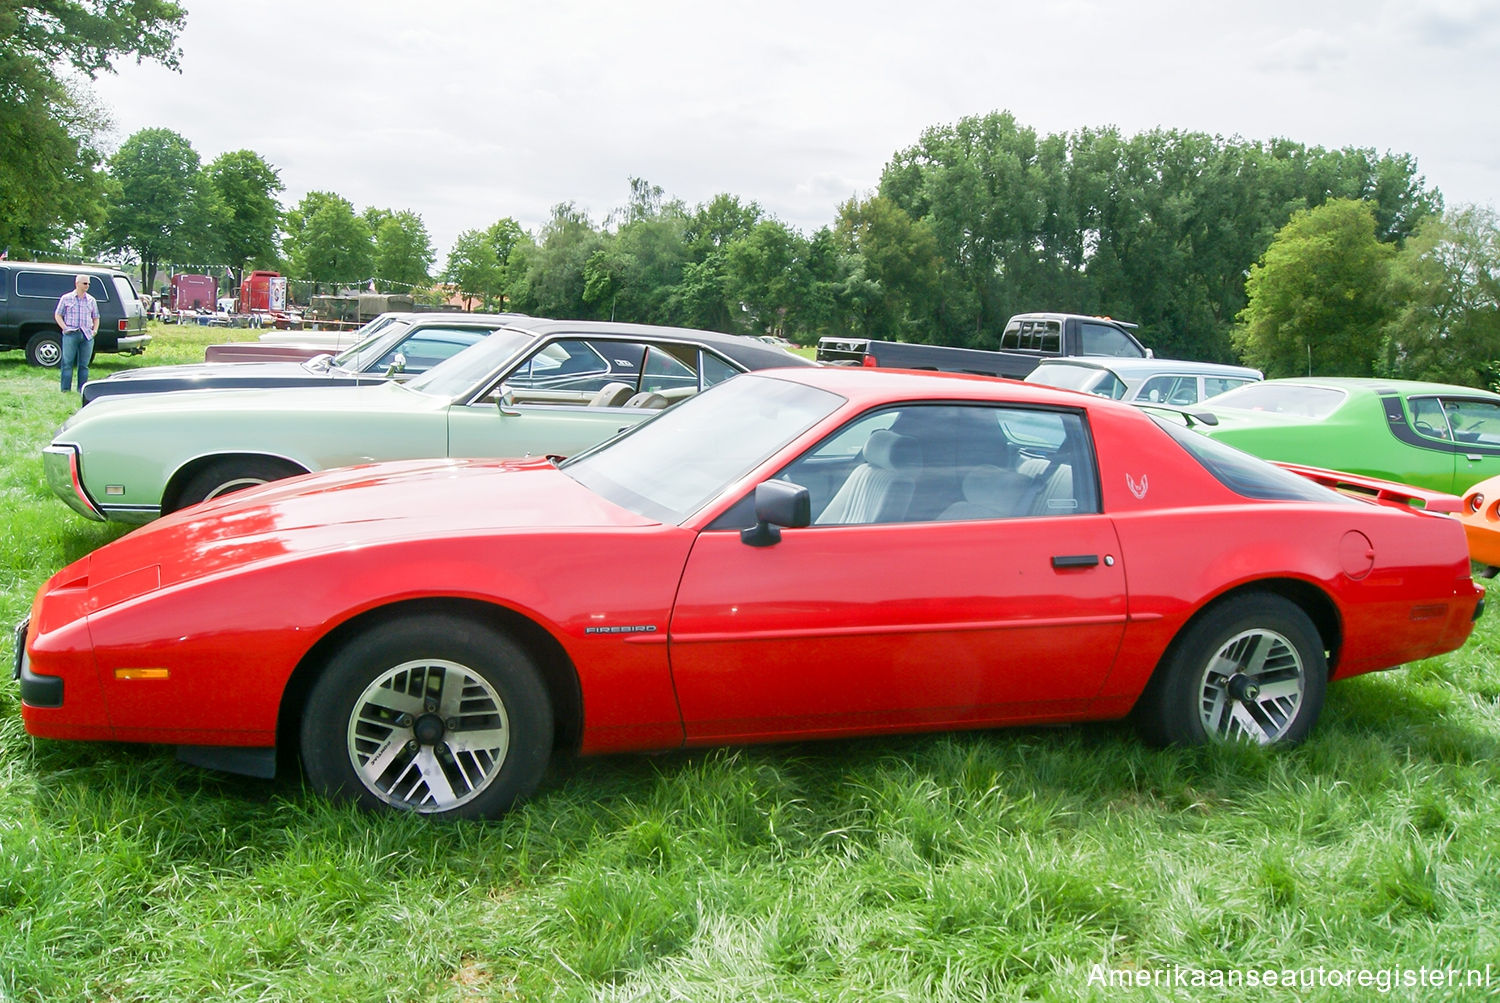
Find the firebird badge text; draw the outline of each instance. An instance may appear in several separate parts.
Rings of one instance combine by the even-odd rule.
[[[585,634],[619,634],[652,633],[658,630],[657,625],[613,625],[609,626],[590,626],[585,628]]]

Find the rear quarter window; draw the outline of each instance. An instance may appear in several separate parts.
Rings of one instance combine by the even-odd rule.
[[[121,302],[128,303],[140,299],[130,278],[123,275],[112,276],[113,284]]]
[[[55,300],[74,290],[74,274],[66,273],[19,271],[17,275],[17,295]],[[90,294],[101,303],[109,301],[113,298],[109,293],[103,280],[98,275],[90,275]]]
[[[1152,414],[1152,419],[1162,428],[1216,479],[1230,490],[1245,497],[1260,500],[1274,500],[1359,503],[1282,468]]]

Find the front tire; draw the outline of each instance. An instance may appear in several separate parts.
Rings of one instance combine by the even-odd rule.
[[[304,767],[313,787],[328,797],[352,800],[365,808],[409,811],[440,818],[494,818],[536,788],[550,757],[553,735],[552,705],[532,660],[521,647],[497,631],[459,616],[433,614],[387,622],[362,633],[336,654],[310,692],[301,723],[301,745]]]
[[[1215,607],[1185,629],[1155,673],[1137,707],[1136,722],[1146,740],[1163,745],[1196,745],[1214,742],[1247,741],[1265,745],[1293,744],[1305,738],[1319,715],[1327,685],[1328,667],[1321,637],[1306,612],[1288,600],[1268,593],[1234,597]]]
[[[264,457],[246,457],[241,459],[216,461],[194,475],[184,484],[172,511],[251,487],[305,472],[288,464]]]
[[[41,332],[32,336],[27,343],[25,351],[28,364],[45,368],[58,368],[62,357],[62,347],[61,334],[57,332]]]

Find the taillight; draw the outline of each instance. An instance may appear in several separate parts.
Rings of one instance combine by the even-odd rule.
[[[878,362],[876,358],[873,354],[866,354],[863,358],[861,364],[864,367],[878,367]]]
[[[117,322],[118,324],[118,331],[124,332],[128,330],[128,322],[126,319],[122,319]]]

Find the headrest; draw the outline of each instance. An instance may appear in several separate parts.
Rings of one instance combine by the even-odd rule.
[[[623,406],[629,408],[663,409],[671,403],[666,397],[659,393],[646,391],[631,396]]]
[[[920,449],[916,438],[901,435],[882,428],[871,433],[863,448],[862,454],[865,461],[874,467],[892,470],[912,469],[921,466]]]
[[[1016,471],[986,465],[973,468],[964,475],[961,484],[962,495],[965,500],[974,504],[996,506],[1011,501],[1030,484],[1031,479]]]

